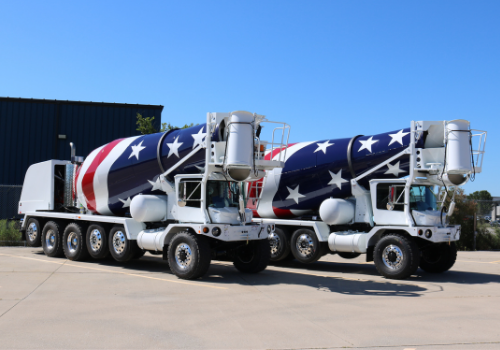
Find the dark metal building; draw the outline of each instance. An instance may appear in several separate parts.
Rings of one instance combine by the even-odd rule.
[[[16,214],[18,198],[10,198],[20,196],[20,188],[12,185],[22,185],[26,171],[31,164],[51,159],[70,159],[70,142],[75,143],[77,155],[85,157],[94,149],[115,139],[138,135],[136,121],[138,112],[144,117],[155,117],[154,122],[156,129],[160,128],[163,105],[149,105],[50,100],[0,97],[0,219],[11,217]]]

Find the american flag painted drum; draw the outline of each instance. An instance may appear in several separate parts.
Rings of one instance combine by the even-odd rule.
[[[411,133],[410,128],[369,136],[356,136],[351,138],[327,140],[290,144],[286,150],[285,167],[273,169],[264,180],[257,181],[264,183],[249,187],[249,198],[261,196],[257,206],[255,201],[248,200],[248,208],[253,209],[254,217],[269,218],[290,218],[308,214],[318,210],[322,202],[328,198],[346,198],[352,196],[350,180],[397,154],[409,146]],[[367,188],[369,180],[379,178],[400,178],[409,174],[409,156],[403,156],[362,179],[359,183]],[[282,150],[278,149],[268,153],[266,159],[275,158]],[[416,147],[423,148],[423,138],[416,141]]]
[[[262,194],[258,207],[250,199],[247,206],[254,210],[254,217],[273,218],[288,218],[303,215],[317,210],[322,202],[329,197],[346,198],[351,196],[350,180],[356,176],[388,159],[409,146],[411,133],[409,128],[376,135],[289,144],[286,153],[285,167],[272,170],[258,189]],[[109,143],[93,151],[86,159],[78,171],[77,180],[78,201],[86,208],[95,214],[124,216],[129,214],[129,206],[132,198],[139,194],[162,194],[159,175],[176,164],[204,142],[207,127],[203,124],[184,129],[121,139]],[[409,156],[403,156],[363,179],[360,184],[366,186],[371,179],[392,177],[400,178],[409,174]],[[195,174],[204,172],[205,155],[204,148],[200,150],[169,175],[171,181],[176,174]],[[276,159],[284,149],[276,149],[266,154],[266,159]],[[212,136],[212,140],[219,140],[217,128]],[[423,140],[417,140],[416,147],[423,148]],[[255,190],[250,190],[250,196],[256,196]]]
[[[179,129],[164,133],[151,134],[115,140],[94,150],[86,159],[78,171],[76,183],[77,187],[78,201],[88,210],[96,214],[124,216],[129,214],[129,207],[132,198],[139,194],[165,194],[161,190],[159,175],[163,173],[161,166],[166,171],[203,143],[206,135],[206,125],[202,124],[185,129]],[[203,172],[205,160],[205,151],[202,147],[197,153],[168,176],[172,180],[175,175],[181,173],[187,174],[191,173],[196,174]],[[214,141],[218,140],[218,128],[212,137]]]

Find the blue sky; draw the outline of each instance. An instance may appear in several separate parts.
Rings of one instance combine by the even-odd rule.
[[[306,141],[374,134],[409,127],[411,120],[448,120],[460,118],[470,120],[472,127],[489,131],[483,173],[476,177],[476,181],[465,186],[467,192],[485,189],[500,197],[498,151],[499,147],[500,83],[500,1],[169,1],[0,1],[0,96],[150,104],[165,105],[162,120],[177,124],[203,122],[207,111],[229,111],[242,109],[267,115],[269,119],[285,121],[292,125],[291,141]]]

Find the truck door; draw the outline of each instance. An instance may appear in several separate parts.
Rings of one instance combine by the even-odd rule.
[[[372,194],[372,198],[374,218],[374,222],[378,225],[407,225],[404,209],[404,194],[405,188],[403,183],[371,183],[371,187],[372,193],[375,191],[375,196]]]
[[[201,180],[189,179],[179,181],[177,193],[177,202],[181,201],[186,206],[179,206],[176,208],[177,214],[177,219],[179,222],[204,223],[204,215],[201,206],[201,201],[202,185]]]

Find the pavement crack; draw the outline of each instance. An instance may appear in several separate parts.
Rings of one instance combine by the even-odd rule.
[[[65,262],[61,264],[60,265],[60,266],[50,273],[48,277],[40,283],[27,295],[21,299],[11,307],[1,314],[0,317],[1,318],[14,308],[20,303],[26,299],[31,295],[40,287],[51,277],[63,266],[67,263]]]

